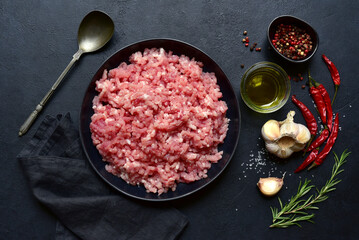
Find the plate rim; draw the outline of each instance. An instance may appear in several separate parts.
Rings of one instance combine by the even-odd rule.
[[[92,76],[90,81],[83,96],[81,105],[79,121],[79,132],[82,149],[86,156],[87,160],[95,171],[101,178],[104,181],[117,191],[121,192],[123,194],[132,198],[144,201],[154,202],[158,202],[171,201],[187,197],[188,196],[203,189],[218,178],[228,166],[237,150],[237,148],[241,131],[241,115],[238,97],[230,81],[225,73],[219,64],[209,55],[200,49],[191,44],[184,41],[172,38],[150,38],[148,39],[140,40],[136,42],[128,44],[112,53],[109,57],[104,60],[96,71]],[[146,198],[134,195],[131,194],[121,189],[105,178],[93,163],[85,146],[83,132],[82,133],[83,125],[82,117],[83,115],[83,106],[85,102],[85,98],[89,91],[92,83],[94,82],[94,78],[105,64],[113,57],[121,51],[133,46],[143,43],[154,41],[171,41],[173,42],[187,45],[192,48],[204,55],[214,62],[214,63],[224,75],[229,84],[230,89],[234,96],[235,108],[238,114],[238,132],[234,146],[233,150],[225,164],[212,179],[195,189],[186,193],[181,195],[168,198]],[[134,185],[130,186],[138,187]],[[221,158],[219,161],[223,160]],[[120,180],[124,181],[123,179]]]

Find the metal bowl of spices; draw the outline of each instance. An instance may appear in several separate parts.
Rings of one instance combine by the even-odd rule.
[[[298,18],[291,16],[286,15],[284,16],[280,16],[274,19],[270,24],[268,28],[267,35],[268,40],[271,46],[275,51],[279,55],[283,58],[291,62],[296,63],[302,63],[308,61],[315,53],[317,49],[319,44],[319,40],[317,32],[306,22]]]
[[[291,87],[288,75],[280,66],[274,63],[270,62],[258,62],[250,67],[245,73],[242,78],[240,86],[240,93],[243,100],[248,107],[257,112],[262,113],[270,113],[276,111],[286,104],[290,94]]]

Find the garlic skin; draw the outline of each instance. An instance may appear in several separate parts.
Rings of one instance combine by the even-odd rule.
[[[273,196],[279,192],[282,187],[284,183],[283,179],[284,177],[283,175],[283,178],[270,177],[266,178],[260,178],[257,184],[258,187],[262,194],[263,194],[270,197]]]
[[[271,153],[281,158],[288,158],[293,152],[297,152],[302,150],[311,137],[310,133],[307,127],[302,124],[296,123],[294,122],[294,118],[295,112],[291,111],[287,114],[287,118],[283,121],[270,120],[265,123],[260,131],[265,142],[266,149]]]

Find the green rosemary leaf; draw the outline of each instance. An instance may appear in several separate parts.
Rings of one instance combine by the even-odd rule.
[[[314,196],[313,195],[311,196],[307,199],[303,205],[304,206],[305,206],[312,200]]]
[[[283,204],[279,197],[278,199],[280,207],[279,209],[270,207],[272,212],[273,220],[269,228],[286,228],[295,225],[301,228],[301,226],[298,222],[308,221],[309,222],[314,223],[313,219],[315,215],[313,213],[309,214],[306,210],[318,210],[319,208],[313,205],[322,202],[328,199],[328,193],[337,189],[334,186],[340,183],[342,181],[340,179],[336,179],[336,176],[345,171],[340,167],[346,162],[346,158],[351,154],[345,149],[340,157],[334,152],[334,163],[331,176],[326,182],[324,186],[320,190],[313,185],[310,185],[311,181],[306,179],[303,183],[300,181],[296,195],[290,197],[289,202],[284,205]],[[316,189],[316,193],[308,197],[307,199],[303,199],[304,196],[310,192],[314,188]]]
[[[332,184],[333,186],[341,182],[343,180],[337,179],[336,179],[332,181]]]
[[[328,193],[332,191],[336,190],[336,188],[331,188],[327,190],[326,193]]]
[[[299,193],[301,188],[302,182],[300,180],[298,187],[297,193]]]
[[[315,203],[323,202],[324,201],[328,199],[328,196],[323,195],[323,196],[318,197],[315,201]]]
[[[275,219],[277,214],[277,209],[275,208],[270,207],[272,214],[273,219]]]
[[[283,205],[281,200],[278,196],[279,205],[280,203],[280,208],[283,208]]]
[[[308,215],[308,213],[306,212],[300,211],[296,211],[296,214]]]
[[[312,187],[305,189],[302,194],[302,196],[307,194],[311,189]]]
[[[280,216],[275,218],[278,220],[288,220],[291,218],[289,217],[284,216]]]
[[[294,219],[292,220],[297,222],[300,221],[305,221],[309,220],[314,217],[314,214],[309,214],[311,215],[308,215],[297,217]]]
[[[296,225],[301,228],[303,227],[298,223],[296,222],[292,223]]]
[[[307,206],[306,209],[310,210],[308,209],[313,210],[317,210],[320,208],[316,206]]]

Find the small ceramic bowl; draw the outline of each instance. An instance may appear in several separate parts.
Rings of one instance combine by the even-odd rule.
[[[317,32],[306,22],[298,18],[292,16],[286,15],[282,16],[280,16],[274,19],[270,24],[267,31],[267,36],[270,46],[274,49],[277,54],[286,60],[293,63],[302,63],[307,61],[312,58],[316,51],[317,51],[319,44],[319,40]],[[276,39],[275,38],[276,31],[280,24],[287,25],[296,26],[296,27],[301,29],[310,36],[312,44],[312,49],[307,52],[305,57],[296,59],[293,59],[284,55],[277,49],[272,40]],[[293,47],[294,48],[296,44],[292,44],[294,45],[288,45]]]
[[[285,105],[289,97],[291,89],[291,85],[289,80],[288,75],[280,66],[274,63],[270,62],[258,62],[250,67],[245,73],[242,78],[240,86],[240,93],[243,100],[248,107],[257,112],[262,113],[270,113],[278,110]]]

